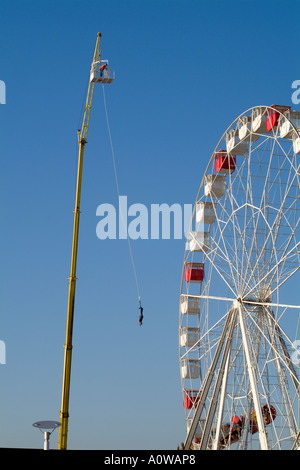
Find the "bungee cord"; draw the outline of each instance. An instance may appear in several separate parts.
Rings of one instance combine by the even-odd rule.
[[[126,227],[123,215],[121,208],[120,207],[120,212],[123,225],[126,233],[131,261],[132,266],[134,274],[137,292],[139,304],[140,316],[139,322],[140,326],[142,325],[143,315],[143,308],[141,304],[141,300],[140,293],[138,278],[133,256],[130,240],[128,234],[127,227]],[[120,198],[120,194],[118,178],[115,158],[115,154],[112,139],[109,121],[107,108],[105,92],[105,88],[102,83],[103,94],[104,106],[105,113],[108,132],[110,144],[113,163],[115,179],[118,198]]]

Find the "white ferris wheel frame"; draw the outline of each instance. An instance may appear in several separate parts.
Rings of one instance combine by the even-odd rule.
[[[279,125],[272,133],[256,132],[265,141],[273,139],[273,152],[277,144],[291,167],[290,172],[293,178],[289,181],[279,209],[271,226],[262,209],[268,206],[275,215],[277,210],[269,203],[262,207],[262,201],[268,201],[267,188],[267,178],[260,199],[261,203],[260,207],[248,201],[246,205],[253,211],[253,220],[256,224],[253,230],[258,230],[258,220],[263,221],[267,233],[255,264],[251,267],[252,260],[249,254],[246,265],[241,264],[247,275],[251,271],[251,276],[245,280],[241,274],[233,263],[229,266],[228,273],[220,268],[222,262],[229,264],[230,257],[226,251],[227,246],[222,237],[227,223],[232,223],[235,233],[239,227],[232,220],[240,210],[244,209],[245,204],[239,205],[236,200],[232,202],[232,208],[236,203],[236,208],[229,215],[228,222],[216,216],[217,232],[219,231],[222,247],[214,240],[215,251],[207,251],[199,249],[209,266],[208,287],[207,291],[202,292],[202,280],[198,294],[184,293],[184,270],[191,252],[187,246],[185,250],[180,295],[180,309],[179,336],[185,327],[183,326],[182,301],[184,297],[201,301],[214,300],[231,304],[222,318],[206,329],[207,336],[218,323],[224,322],[223,328],[214,346],[210,364],[199,387],[197,403],[189,420],[188,432],[184,445],[185,450],[191,447],[202,412],[207,405],[207,393],[212,393],[206,417],[202,426],[202,433],[198,449],[218,449],[221,432],[222,417],[228,373],[230,366],[230,354],[233,338],[233,331],[238,323],[245,357],[245,365],[256,415],[260,448],[265,450],[270,448],[261,407],[260,393],[257,384],[255,359],[246,327],[247,308],[255,307],[263,310],[268,324],[269,338],[265,338],[274,354],[273,359],[278,376],[283,380],[284,374],[282,363],[285,362],[295,388],[299,401],[300,397],[300,382],[296,371],[286,347],[286,342],[291,341],[279,325],[279,321],[288,309],[300,309],[300,306],[286,303],[279,303],[279,289],[300,269],[300,262],[296,264],[294,258],[299,258],[298,248],[300,241],[293,243],[300,219],[295,221],[293,228],[288,220],[288,210],[295,210],[293,201],[286,209],[286,213],[280,213],[295,181],[299,187],[300,174],[298,170],[300,165],[296,167],[280,144]],[[298,128],[288,119],[286,115],[275,107],[262,105],[250,108],[235,119],[224,133],[213,152],[203,176],[196,199],[189,229],[190,238],[197,244],[192,226],[195,221],[195,211],[208,174],[221,145],[228,133],[240,120],[256,110],[261,110],[263,116],[275,110],[279,115],[279,121],[288,120],[290,127],[290,134],[300,138]],[[232,235],[236,251],[236,259],[240,250],[239,243],[245,252],[250,245],[250,253],[257,238],[255,236],[251,242],[245,240],[247,231]],[[229,295],[212,295],[210,281],[213,270],[228,288]],[[286,245],[277,252],[275,247],[272,251],[266,246],[276,246],[281,235],[280,230],[281,220],[285,223],[290,231]],[[200,345],[201,335],[192,346],[184,347],[179,343],[180,365]],[[262,259],[269,249],[272,267],[255,280],[255,272],[263,266]],[[264,281],[273,287],[258,298],[252,295]],[[299,424],[297,424],[292,448],[299,448]],[[237,279],[245,287],[245,292],[238,291],[239,285],[232,286],[231,281]],[[222,197],[214,199],[226,215],[226,206],[222,207]],[[217,423],[212,441],[212,424],[217,415]],[[273,307],[278,313],[278,309],[284,309],[280,316],[275,317],[272,311]],[[272,344],[271,337],[273,333],[274,342],[281,344],[281,351]],[[276,178],[280,179],[280,174],[284,170],[279,166]],[[216,250],[218,251],[219,263],[214,263]],[[183,394],[186,392],[184,380],[181,376]],[[288,395],[287,390],[282,386],[282,395]],[[284,272],[284,267],[291,265],[290,271]],[[271,173],[271,160],[267,172]],[[250,140],[254,133],[250,130]],[[275,294],[277,301],[272,301]],[[228,188],[232,188],[231,180]],[[232,192],[228,199],[233,198]],[[245,192],[250,189],[245,186]],[[295,426],[295,419],[291,425]]]

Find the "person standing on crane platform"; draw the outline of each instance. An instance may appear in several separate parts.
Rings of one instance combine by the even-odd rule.
[[[109,64],[105,63],[104,64],[100,66],[100,76],[102,77],[103,76],[103,72],[107,66]]]

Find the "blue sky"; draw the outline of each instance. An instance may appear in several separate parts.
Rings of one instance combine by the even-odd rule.
[[[6,105],[0,105],[1,167],[1,238],[0,339],[6,342],[6,365],[0,365],[0,447],[40,447],[43,437],[30,425],[37,420],[59,419],[73,220],[74,195],[77,166],[77,134],[97,32],[102,32],[101,48],[103,58],[108,58],[116,73],[116,82],[106,87],[107,104],[119,178],[120,194],[128,196],[128,204],[140,203],[149,207],[155,203],[193,204],[209,158],[222,134],[234,119],[245,110],[256,105],[291,104],[292,82],[299,78],[299,1],[109,0],[17,1],[2,0],[0,4],[0,79],[6,83]],[[117,195],[103,103],[102,89],[95,87],[88,142],[85,152],[78,260],[68,446],[72,449],[174,449],[185,437],[185,418],[182,403],[178,358],[178,303],[185,240],[136,240],[132,246],[144,309],[144,325],[139,329],[137,293],[126,240],[99,240],[96,235],[96,208],[103,203],[117,204]],[[56,447],[56,435],[52,435],[51,446]]]

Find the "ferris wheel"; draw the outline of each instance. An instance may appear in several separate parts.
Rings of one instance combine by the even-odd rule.
[[[299,359],[295,341],[300,339],[298,328],[300,304],[299,298],[300,236],[300,113],[286,106],[273,105],[251,108],[238,117],[223,134],[210,159],[202,179],[194,208],[184,256],[180,297],[179,341],[180,374],[187,425],[187,435],[184,448],[241,450],[246,449],[300,449],[300,402]]]

